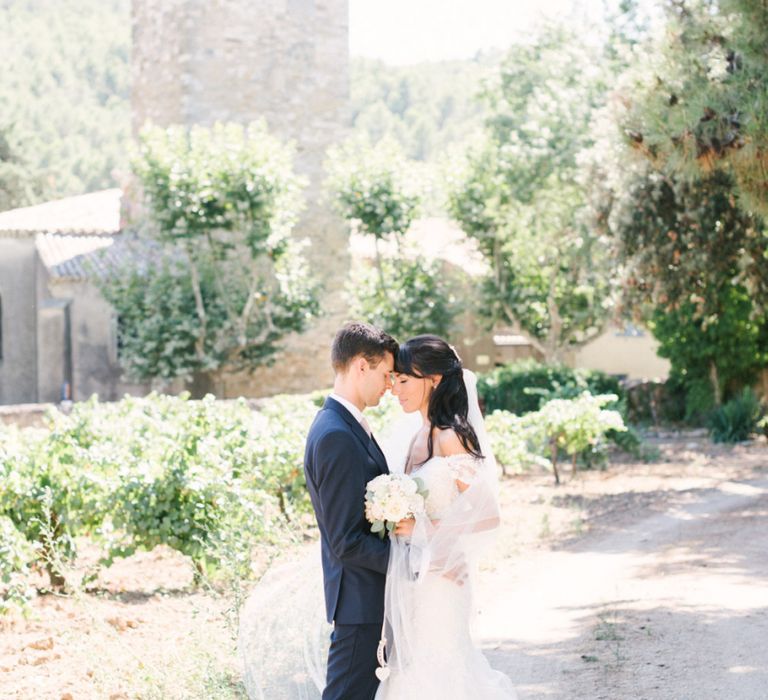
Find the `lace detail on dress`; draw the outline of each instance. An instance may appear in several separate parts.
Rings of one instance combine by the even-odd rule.
[[[478,470],[481,464],[481,460],[469,454],[457,454],[445,457],[449,464],[452,478],[468,485],[471,484],[477,475]]]
[[[460,481],[466,484],[470,485],[476,477],[482,461],[468,454],[461,454],[448,456],[436,456],[410,474],[421,479],[429,492],[425,502],[426,515],[432,519],[439,518],[444,510],[448,508],[458,496],[460,492],[456,482]]]
[[[425,501],[425,508],[427,515],[430,519],[439,518],[442,512],[447,509],[459,494],[457,486],[449,465],[444,457],[434,457],[422,467],[414,472],[413,476],[421,479],[428,490],[428,495]]]

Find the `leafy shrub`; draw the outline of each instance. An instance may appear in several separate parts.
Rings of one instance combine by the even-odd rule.
[[[607,436],[615,435],[614,441],[623,444],[624,449],[636,450],[639,454],[643,451],[636,434],[629,438],[620,438],[627,430],[620,413],[604,407],[616,402],[616,396],[611,394],[593,396],[586,392],[574,399],[555,399],[548,402],[537,411],[518,416],[508,411],[495,411],[486,418],[486,425],[494,454],[506,473],[509,467],[517,474],[535,465],[553,470],[557,484],[560,478],[557,466],[561,453],[570,456],[575,470],[578,457],[590,465],[605,454]]]
[[[75,536],[88,536],[101,545],[105,556],[103,562],[163,543],[191,557],[199,574],[212,574],[224,558],[246,570],[255,543],[270,543],[294,534],[295,517],[309,509],[301,464],[304,436],[316,408],[307,397],[281,398],[268,402],[262,413],[253,413],[244,401],[188,400],[188,394],[176,397],[152,394],[144,398],[127,397],[116,403],[100,404],[96,399],[75,405],[70,415],[51,414],[49,431],[24,431],[0,430],[0,516],[6,515],[29,543],[39,543],[34,555],[47,566],[55,557],[75,557]],[[49,565],[52,581],[56,572]]]
[[[550,460],[541,454],[542,437],[538,429],[534,418],[537,414],[533,413],[520,417],[508,411],[496,410],[485,418],[486,427],[494,456],[502,467],[503,473],[507,474],[510,470],[514,473],[521,473],[532,467],[536,466],[548,469],[552,466]]]
[[[579,398],[570,400],[564,399],[557,399],[547,402],[537,414],[536,423],[545,435],[551,451],[550,458],[557,483],[559,483],[559,473],[557,467],[558,455],[561,450],[571,457],[575,473],[577,457],[589,450],[599,450],[605,435],[610,431],[619,432],[627,430],[619,411],[603,409],[604,406],[617,400],[616,395],[608,394],[594,396],[585,391]]]
[[[152,395],[146,399],[124,399],[122,407],[137,425],[139,435],[129,439],[131,455],[119,468],[117,482],[109,506],[111,529],[103,533],[111,557],[127,555],[140,548],[150,549],[159,544],[165,544],[192,558],[198,573],[214,573],[226,548],[228,560],[237,559],[244,570],[247,566],[251,547],[266,536],[277,513],[276,501],[264,489],[265,477],[255,458],[261,427],[244,401],[218,403],[211,395],[198,402],[190,402],[186,394],[177,399]],[[233,543],[239,545],[233,556]]]
[[[15,431],[4,432],[0,438],[0,474],[3,478],[0,487],[0,514],[9,518],[28,541],[40,545],[38,553],[48,571],[52,585],[63,585],[64,581],[52,562],[59,559],[70,560],[76,556],[75,537],[94,533],[104,520],[106,500],[112,487],[98,466],[97,445],[92,430],[83,414],[88,409],[83,406],[71,416],[52,417],[50,431],[27,430],[22,434]]]
[[[606,432],[606,436],[622,450],[634,456],[638,457],[642,457],[642,441],[637,431],[630,426],[626,426],[624,430],[616,430],[612,429]]]
[[[710,379],[706,377],[688,378],[686,382],[676,377],[676,382],[683,390],[685,410],[684,415],[684,420],[687,424],[697,426],[706,425],[709,416],[716,408],[714,391]]]
[[[454,330],[454,320],[462,309],[455,291],[461,286],[456,273],[449,274],[438,262],[403,257],[383,257],[377,262],[381,267],[380,272],[374,264],[355,266],[347,288],[351,301],[351,312],[354,317],[364,319],[384,329],[402,341],[415,335],[432,333],[449,338]]]
[[[686,389],[686,422],[706,426],[713,410],[717,410],[718,402],[736,398],[743,389],[753,385],[768,361],[767,328],[761,304],[750,290],[753,284],[739,284],[738,279],[746,267],[758,270],[764,255],[764,244],[756,249],[753,262],[746,264],[749,255],[744,249],[759,240],[745,223],[737,225],[733,219],[742,215],[736,210],[724,214],[728,220],[718,217],[709,219],[713,223],[697,228],[697,236],[715,226],[724,233],[712,239],[715,246],[711,253],[718,265],[711,265],[719,277],[707,282],[697,293],[703,295],[700,300],[686,299],[676,308],[656,308],[650,327],[659,344],[659,355],[671,359],[671,377]],[[710,264],[704,259],[691,256],[691,279],[701,285],[701,277]],[[733,202],[731,190],[709,198],[710,206],[716,201]],[[696,238],[694,251],[706,244]],[[676,269],[673,277],[686,279],[681,271]],[[727,250],[725,241],[734,248]],[[741,239],[743,244],[735,245]]]
[[[753,391],[748,388],[743,391],[741,395],[723,404],[712,413],[710,419],[710,434],[714,442],[738,442],[746,440],[756,431],[760,422],[762,410],[759,400]]]
[[[585,390],[593,394],[614,394],[623,401],[624,392],[617,379],[597,370],[573,369],[563,365],[548,365],[529,359],[502,366],[478,377],[478,393],[487,411],[504,410],[520,415],[537,410],[546,402],[554,398],[574,398],[580,396]]]
[[[253,486],[263,488],[277,499],[281,513],[289,520],[311,513],[312,509],[306,484],[303,466],[305,439],[318,408],[308,396],[281,395],[270,399],[260,412],[260,417],[266,421],[260,433],[260,438],[253,447],[255,471],[251,479]],[[252,480],[258,474],[258,483]]]
[[[29,565],[34,559],[34,548],[27,540],[22,533],[17,530],[12,520],[6,516],[0,516],[0,614],[4,614],[14,608],[24,610],[28,601],[32,598],[34,592],[28,582]]]

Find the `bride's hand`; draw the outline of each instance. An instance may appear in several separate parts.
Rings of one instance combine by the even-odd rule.
[[[442,576],[454,582],[459,586],[463,586],[468,578],[469,572],[465,564],[459,563],[453,568],[447,571],[443,572]]]
[[[402,537],[410,537],[413,532],[415,524],[415,518],[406,518],[399,521],[398,522],[395,529],[395,535]]]

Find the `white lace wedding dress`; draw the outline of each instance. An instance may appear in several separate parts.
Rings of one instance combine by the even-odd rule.
[[[493,670],[483,653],[473,644],[469,625],[473,614],[473,584],[476,553],[498,521],[496,496],[490,485],[496,475],[483,474],[484,468],[496,466],[468,455],[435,456],[411,474],[421,479],[429,491],[426,516],[419,516],[412,539],[394,538],[387,580],[385,633],[387,638],[388,676],[379,686],[375,700],[513,700],[516,696],[510,679],[501,672]],[[462,492],[458,489],[457,478],[470,487]]]

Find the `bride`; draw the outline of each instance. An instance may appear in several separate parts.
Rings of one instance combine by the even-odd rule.
[[[459,357],[447,342],[432,334],[414,337],[401,346],[395,364],[395,378],[392,391],[406,413],[420,412],[423,423],[410,442],[403,470],[421,479],[428,490],[426,514],[398,523],[392,545],[386,584],[384,622],[378,676],[382,679],[375,700],[470,700],[510,700],[516,697],[509,677],[492,669],[481,651],[474,646],[470,632],[473,587],[477,562],[499,522],[497,473],[479,408],[474,374],[463,370]],[[389,465],[396,472],[399,465]]]

